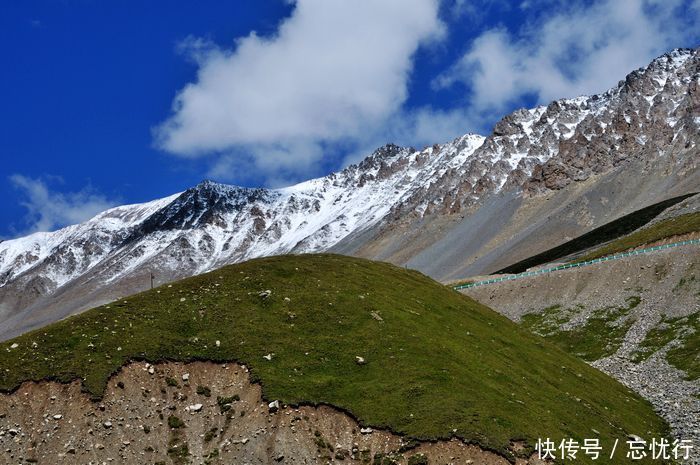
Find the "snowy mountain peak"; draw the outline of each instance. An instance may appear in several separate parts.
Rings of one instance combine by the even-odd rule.
[[[239,212],[245,206],[260,201],[266,201],[275,196],[273,192],[260,188],[248,188],[221,184],[206,180],[182,193],[168,205],[152,215],[146,220],[129,236],[128,241],[159,231],[191,229],[208,224],[225,224],[224,215],[234,212]]]

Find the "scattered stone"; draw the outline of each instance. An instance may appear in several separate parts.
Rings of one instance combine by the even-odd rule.
[[[361,434],[371,434],[373,431],[373,429],[369,427],[365,427],[367,428],[361,428],[360,431]]]
[[[264,290],[258,294],[259,296],[260,297],[264,299],[268,298],[271,295],[272,291],[270,290]]]
[[[112,428],[113,425],[111,421],[107,421],[103,423],[103,426],[108,429],[111,428]]]
[[[15,349],[19,347],[18,343],[13,343],[10,347],[10,349]]]
[[[273,401],[268,404],[268,408],[270,413],[273,413],[278,411],[280,407],[280,404],[278,400],[274,400],[276,401]]]
[[[203,404],[199,403],[191,405],[185,409],[189,411],[192,412],[198,412],[202,410],[203,406]]]
[[[55,420],[59,420],[62,419],[63,415],[61,414],[55,414],[57,415],[53,415],[53,417]]]
[[[188,381],[190,376],[189,373],[186,373],[182,375],[182,380],[184,381]]]
[[[220,347],[220,340],[216,340],[215,343],[216,347]]]
[[[367,363],[365,359],[364,358],[360,356],[356,356],[355,358],[358,365],[363,365]]]
[[[271,361],[273,357],[274,354],[270,353],[271,354],[264,355],[263,358],[269,361]]]

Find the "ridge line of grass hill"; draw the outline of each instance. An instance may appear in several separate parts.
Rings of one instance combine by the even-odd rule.
[[[620,238],[637,230],[650,222],[668,208],[699,193],[691,193],[662,201],[635,211],[603,225],[571,240],[494,272],[491,274],[513,274],[523,272],[533,267],[548,263],[566,257],[612,240]]]
[[[586,439],[597,432],[604,444],[633,434],[643,437],[668,437],[669,428],[646,401],[620,383],[477,302],[418,273],[384,263],[328,254],[269,257],[233,265],[104,305],[0,344],[0,390],[11,392],[24,381],[50,379],[61,382],[82,378],[83,389],[95,397],[101,397],[109,377],[130,360],[238,362],[249,367],[252,382],[261,383],[264,398],[288,404],[329,405],[352,414],[360,423],[420,440],[459,438],[514,460],[513,440],[523,440],[529,446],[519,454],[528,455],[539,437]]]
[[[637,248],[659,241],[677,236],[680,236],[700,231],[700,212],[693,212],[660,221],[653,225],[634,232],[631,234],[618,239],[575,260],[573,263],[587,261]]]

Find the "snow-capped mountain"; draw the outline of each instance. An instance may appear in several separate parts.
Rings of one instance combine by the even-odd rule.
[[[179,273],[185,266],[186,274],[199,273],[222,265],[255,257],[293,252],[311,252],[327,250],[352,232],[360,231],[379,222],[388,212],[418,189],[466,160],[483,141],[483,136],[466,135],[433,154],[433,148],[420,152],[391,145],[384,146],[360,163],[328,176],[280,189],[243,188],[205,181],[182,193],[148,203],[123,206],[108,210],[82,224],[68,227],[52,233],[38,233],[22,238],[0,243],[0,286],[39,271],[51,291],[84,274],[96,266],[108,264],[115,271],[105,282],[110,282],[158,259],[159,272]]]
[[[181,193],[151,202],[112,208],[81,224],[0,243],[0,339],[88,307],[148,287],[153,272],[158,283],[210,270],[225,264],[272,254],[314,252],[332,250],[407,264],[442,278],[465,272],[486,272],[504,260],[516,261],[511,249],[527,238],[531,247],[592,227],[612,215],[679,190],[700,190],[697,168],[700,143],[700,50],[673,50],[631,74],[614,89],[599,95],[561,100],[529,110],[519,110],[499,121],[489,137],[467,134],[449,143],[418,150],[386,144],[361,162],[327,176],[277,190],[243,188],[206,181]],[[558,236],[540,233],[544,216]],[[571,226],[552,220],[559,214],[572,216]],[[623,182],[616,191],[609,187]]]

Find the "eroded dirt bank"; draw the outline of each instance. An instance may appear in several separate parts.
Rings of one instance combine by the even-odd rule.
[[[0,461],[9,464],[29,463],[50,464],[269,464],[373,463],[392,464],[462,464],[505,465],[509,463],[502,457],[456,440],[420,444],[410,449],[402,438],[388,432],[363,430],[351,416],[330,407],[282,407],[277,411],[261,398],[261,386],[251,383],[246,368],[236,364],[190,363],[166,363],[153,366],[140,362],[130,364],[110,380],[103,399],[96,403],[83,394],[77,381],[67,385],[53,382],[25,383],[14,393],[0,396]],[[391,459],[375,461],[375,457],[387,456]],[[519,464],[540,462],[534,459]]]

